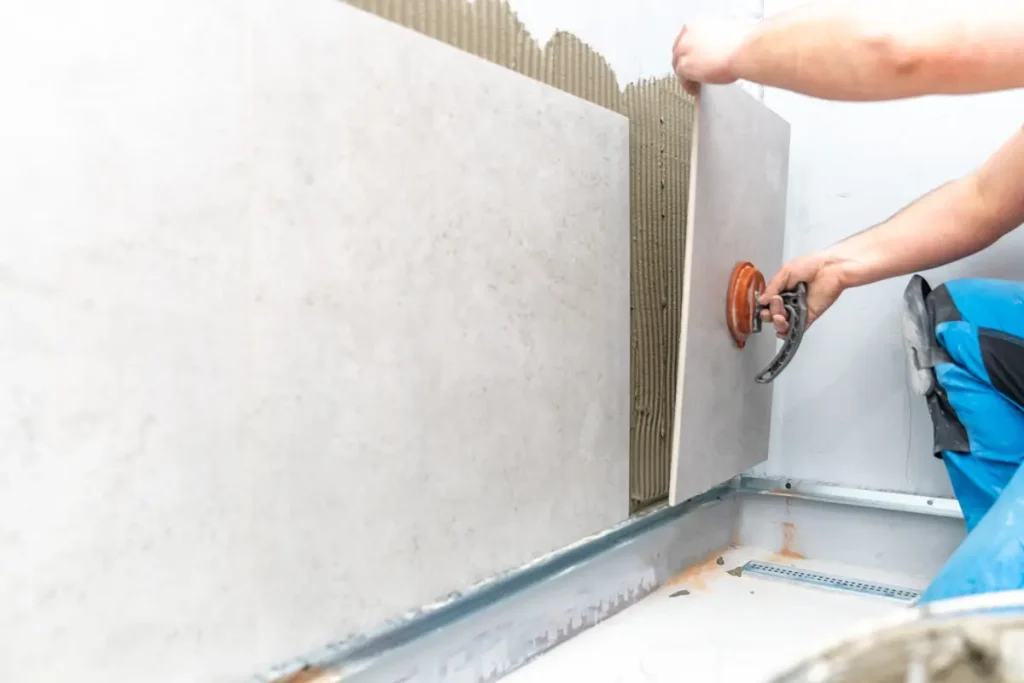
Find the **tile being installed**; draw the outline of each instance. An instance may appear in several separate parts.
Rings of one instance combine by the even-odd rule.
[[[775,355],[776,339],[771,331],[751,336],[743,350],[737,348],[729,333],[725,313],[727,292],[732,272],[737,262],[750,261],[769,279],[781,266],[785,224],[790,132],[789,124],[737,85],[703,87],[698,99],[691,167],[679,364],[676,393],[671,490],[670,501],[676,504],[752,467],[767,458],[773,386],[757,384],[754,377]]]

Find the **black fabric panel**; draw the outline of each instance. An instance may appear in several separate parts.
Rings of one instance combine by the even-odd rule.
[[[938,385],[926,398],[930,416],[933,424],[933,452],[936,457],[941,457],[942,451],[948,451],[964,454],[970,453],[970,447],[968,435],[964,426],[960,421],[955,411],[949,403],[945,391]]]
[[[941,346],[935,334],[937,325],[950,319],[960,319],[960,313],[955,306],[946,286],[941,284],[938,290],[933,290],[928,282],[921,275],[914,275],[904,294],[904,313],[912,318],[922,337],[914,346],[916,362],[920,368],[933,368],[938,364],[951,362],[951,358]],[[936,320],[936,312],[948,318],[946,320]],[[915,282],[918,286],[918,292],[914,292]],[[919,349],[916,344],[924,344]]]
[[[926,303],[930,313],[931,320],[933,327],[942,323],[960,321],[963,319],[961,314],[951,296],[946,285],[944,284],[928,293],[926,299]]]
[[[1002,332],[981,327],[978,334],[981,356],[990,380],[995,388],[1019,406],[1024,406],[1024,340]]]
[[[923,299],[926,321],[916,319],[915,323],[928,332],[922,340],[927,346],[915,350],[919,357],[929,365],[934,381],[933,388],[925,397],[933,427],[933,454],[940,458],[944,451],[965,454],[970,453],[970,445],[967,431],[949,402],[945,391],[935,377],[934,365],[943,362],[952,362],[934,335],[935,329],[939,323],[963,320],[947,288],[944,284],[934,290],[922,276],[916,276],[920,283],[920,295]],[[910,311],[919,310],[916,306],[910,306]]]

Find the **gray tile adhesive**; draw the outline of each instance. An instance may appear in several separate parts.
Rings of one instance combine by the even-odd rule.
[[[631,338],[631,402],[630,497],[633,510],[665,498],[669,491],[672,429],[681,317],[681,300],[694,102],[673,77],[637,81],[620,89],[617,78],[604,58],[570,33],[558,31],[543,48],[532,38],[505,0],[348,0],[349,4],[627,116],[630,121]]]

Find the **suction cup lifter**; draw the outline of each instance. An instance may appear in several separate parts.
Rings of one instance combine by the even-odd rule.
[[[801,342],[807,326],[808,318],[807,295],[807,286],[805,282],[799,282],[794,290],[784,291],[781,295],[784,307],[788,314],[789,328],[782,347],[766,368],[755,377],[755,381],[763,384],[772,382],[787,366],[795,355]],[[757,331],[760,331],[761,323],[760,313],[769,307],[756,304],[754,316]]]
[[[730,332],[738,348],[743,348],[749,336],[762,330],[761,312],[769,307],[762,306],[758,300],[765,288],[765,279],[758,269],[749,262],[741,262],[736,266],[731,277],[727,299],[727,321]],[[781,293],[783,305],[788,315],[789,329],[782,347],[766,368],[755,376],[755,382],[763,384],[770,383],[782,372],[791,361],[798,349],[807,326],[808,315],[806,282],[799,282],[795,289]]]

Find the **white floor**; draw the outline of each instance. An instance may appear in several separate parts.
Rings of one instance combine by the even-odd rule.
[[[902,587],[923,589],[928,579],[844,565],[789,557],[758,549],[740,548],[725,552],[719,565],[717,556],[676,576],[667,586],[632,607],[549,652],[503,679],[503,683],[542,683],[577,680],[592,683],[677,682],[681,680],[761,682],[841,637],[853,626],[903,608],[906,603],[785,582],[753,575],[735,576],[726,573],[752,559],[788,564],[844,577],[878,581]]]

